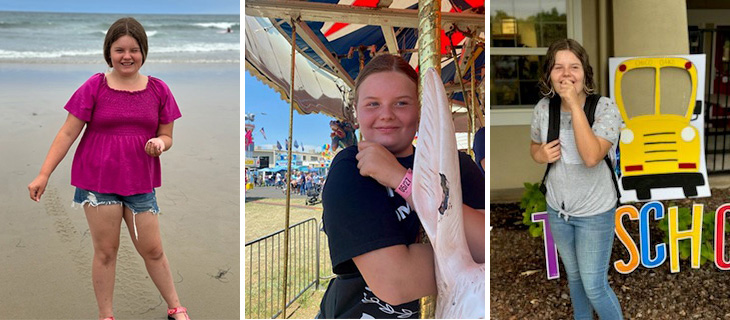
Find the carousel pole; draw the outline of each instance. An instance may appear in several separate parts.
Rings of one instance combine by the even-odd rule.
[[[472,67],[471,70],[471,82],[470,80],[471,88],[470,97],[471,105],[471,109],[472,115],[470,118],[471,123],[471,127],[476,133],[476,119],[478,116],[477,114],[481,112],[478,108],[477,103],[476,105],[475,80],[475,74],[476,68]]]
[[[464,99],[465,106],[467,110],[467,154],[472,156],[472,149],[471,136],[475,130],[474,129],[473,123],[472,108],[467,98],[467,94],[464,83],[463,74],[460,68],[459,63],[457,59],[457,54],[451,36],[449,36],[450,45],[455,67],[459,78],[459,83],[461,87],[462,91],[462,95]],[[473,77],[473,67],[472,69],[472,79]],[[465,71],[469,70],[468,66]],[[473,86],[471,89],[473,90]]]
[[[419,22],[418,52],[419,62],[419,100],[422,100],[422,91],[426,70],[430,68],[434,68],[440,76],[441,70],[440,37],[441,31],[441,0],[419,0],[418,10]],[[431,295],[420,299],[420,318],[425,319],[434,318],[436,307],[436,295]],[[422,243],[428,243],[428,237],[421,227]]]
[[[295,19],[291,18],[290,23],[292,30],[292,34],[291,71],[291,77],[289,98],[290,100],[289,133],[287,144],[288,153],[287,166],[286,205],[285,209],[284,248],[283,284],[282,307],[282,319],[286,319],[287,301],[288,264],[289,252],[289,236],[290,214],[291,184],[291,177],[292,173],[291,168],[292,156],[293,118],[294,102],[293,97],[294,93],[296,45],[296,26]]]

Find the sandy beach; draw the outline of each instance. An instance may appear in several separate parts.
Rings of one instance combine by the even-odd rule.
[[[71,206],[74,188],[70,184],[70,169],[76,143],[51,177],[48,187],[40,203],[30,201],[26,186],[37,174],[53,139],[68,114],[63,107],[73,92],[94,73],[108,70],[100,58],[100,64],[0,64],[0,180],[0,221],[0,319],[96,319],[97,309],[91,279],[92,245],[83,209]],[[193,319],[238,319],[240,314],[240,270],[239,121],[239,64],[159,64],[147,63],[140,72],[162,79],[170,86],[184,116],[175,122],[173,148],[162,156],[162,187],[157,190],[162,240],[182,304],[187,307]],[[114,302],[115,316],[119,319],[161,319],[165,317],[166,305],[148,276],[142,260],[133,247],[127,229],[123,224],[118,259]]]

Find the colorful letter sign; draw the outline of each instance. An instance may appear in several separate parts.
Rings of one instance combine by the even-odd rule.
[[[669,258],[671,273],[676,273],[680,271],[679,261],[680,257],[679,248],[679,241],[691,241],[690,256],[691,268],[700,268],[702,236],[702,220],[704,204],[694,204],[691,213],[692,223],[684,230],[680,230],[678,221],[679,215],[677,206],[669,207],[665,215],[665,207],[661,202],[653,201],[642,206],[640,210],[631,205],[625,205],[617,208],[615,218],[615,234],[628,253],[628,261],[623,259],[615,261],[613,265],[616,271],[623,274],[632,273],[640,264],[645,268],[655,268],[660,266]],[[714,219],[715,223],[714,232],[714,254],[715,266],[721,270],[730,270],[730,259],[725,259],[724,245],[725,241],[725,225],[730,208],[730,202],[717,208]],[[532,222],[543,222],[545,256],[548,280],[559,278],[557,250],[552,237],[546,211],[532,214]],[[659,223],[661,219],[668,219],[669,243],[657,242],[663,240],[650,238],[650,225]],[[639,221],[639,246],[626,229],[623,223],[625,216],[630,220]]]

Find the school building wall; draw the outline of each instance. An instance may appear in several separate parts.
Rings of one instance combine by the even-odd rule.
[[[519,125],[506,125],[492,121],[490,128],[490,201],[494,202],[507,201],[513,201],[519,199],[525,182],[535,183],[540,181],[546,166],[538,164],[533,161],[529,151],[530,139],[530,128],[529,121],[524,121]],[[594,69],[596,84],[600,86],[602,77],[598,65],[599,58],[598,19],[598,8],[600,4],[595,1],[581,1],[581,8],[582,16],[581,26],[582,39],[577,39],[586,49],[590,58],[590,62]]]

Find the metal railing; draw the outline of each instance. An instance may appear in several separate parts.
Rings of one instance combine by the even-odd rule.
[[[284,229],[259,238],[246,243],[244,251],[245,257],[245,318],[277,318],[281,313],[283,267]],[[290,236],[287,290],[287,307],[291,305],[309,289],[313,287],[318,290],[320,280],[330,277],[331,271],[327,242],[319,240],[324,236],[315,218],[310,218],[289,227]]]
[[[711,29],[702,29],[690,28],[689,32],[690,40],[690,54],[706,53],[706,70],[704,98],[705,126],[705,147],[706,167],[708,173],[718,173],[730,171],[730,123],[730,98],[730,56],[727,49],[730,39],[730,29],[725,28]]]

